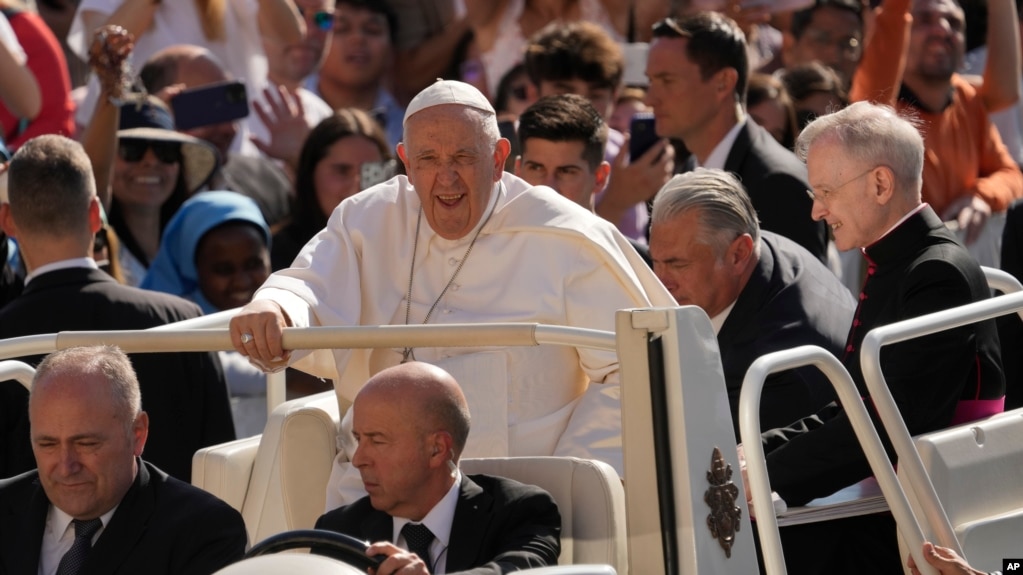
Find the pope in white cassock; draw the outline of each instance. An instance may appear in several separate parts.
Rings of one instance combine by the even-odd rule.
[[[408,357],[440,366],[454,375],[466,394],[474,421],[464,456],[570,455],[604,460],[622,472],[618,360],[615,353],[554,346],[499,348],[435,348],[360,350],[289,354],[280,346],[283,327],[492,322],[533,322],[613,331],[615,310],[677,304],[615,227],[548,188],[533,186],[502,170],[511,145],[499,135],[495,111],[479,90],[458,81],[438,81],[418,94],[409,104],[404,120],[404,140],[396,147],[407,173],[348,198],[335,209],[325,229],[309,241],[290,268],[273,274],[230,324],[235,348],[266,369],[281,369],[291,361],[298,368],[333,380],[340,404],[346,407],[369,376]],[[364,495],[358,472],[346,462],[355,449],[348,414],[326,499],[328,510]]]

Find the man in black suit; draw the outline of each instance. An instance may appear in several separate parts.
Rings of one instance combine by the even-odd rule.
[[[58,136],[40,136],[23,145],[10,164],[9,204],[0,205],[0,226],[17,240],[29,274],[24,292],[0,311],[0,338],[75,330],[145,329],[202,315],[197,305],[174,296],[123,286],[101,270],[91,258],[94,234],[101,224],[100,210],[89,160],[78,143]],[[190,480],[192,455],[203,447],[235,439],[228,395],[219,361],[215,353],[141,354],[132,355],[153,427],[147,458],[177,479]],[[14,381],[0,382],[0,476],[7,477],[35,467],[29,443],[26,412],[27,391]],[[40,358],[22,358],[35,365]]]
[[[654,108],[657,134],[664,137],[681,139],[691,152],[695,166],[727,170],[738,176],[750,197],[763,229],[783,235],[801,245],[822,261],[826,258],[827,235],[825,226],[808,218],[811,206],[804,192],[808,187],[805,168],[792,152],[781,146],[770,134],[746,116],[745,105],[749,66],[745,36],[733,21],[716,12],[702,12],[683,18],[668,18],[655,25],[645,73],[650,79],[647,101]]]
[[[767,353],[805,345],[817,345],[839,354],[856,305],[850,293],[832,272],[804,248],[781,236],[760,230],[751,201],[736,178],[726,171],[699,168],[671,179],[654,199],[650,245],[655,273],[681,305],[697,305],[707,313],[716,331],[735,432],[738,440],[738,402],[743,380],[752,362]],[[817,368],[806,367],[770,375],[764,387],[760,408],[762,430],[782,426],[812,414],[834,399],[833,389]]]
[[[39,469],[0,482],[0,573],[87,574],[209,574],[241,558],[248,540],[240,513],[203,490],[169,477],[155,466],[140,459],[148,434],[148,415],[142,410],[139,385],[129,359],[116,347],[69,348],[52,354],[41,363],[35,375],[29,405],[33,450]]]
[[[368,380],[355,399],[353,433],[358,445],[351,462],[357,467],[369,495],[347,506],[328,512],[317,521],[316,528],[336,531],[373,542],[366,554],[386,556],[376,574],[388,575],[402,569],[401,573],[465,572],[477,575],[496,574],[557,563],[560,552],[560,516],[553,498],[541,489],[502,478],[481,475],[465,476],[456,467],[469,431],[469,411],[464,397],[454,378],[438,367],[414,361],[387,369]]]
[[[921,196],[924,142],[916,127],[889,107],[860,102],[836,113],[818,118],[803,130],[797,146],[807,163],[813,190],[813,217],[830,225],[839,249],[862,248],[868,264],[867,276],[842,360],[876,419],[864,382],[859,353],[865,334],[875,327],[985,299],[991,294],[980,267]],[[886,346],[880,366],[910,435],[918,435],[1002,411],[1004,386],[995,321],[989,320]],[[864,479],[872,474],[843,409],[835,404],[789,428],[763,434],[771,486],[787,504],[800,505]],[[790,572],[902,573],[891,515],[882,514],[781,529]],[[880,432],[890,452],[887,436]]]

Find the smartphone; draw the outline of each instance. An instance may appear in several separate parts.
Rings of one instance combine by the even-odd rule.
[[[245,83],[239,81],[228,81],[185,90],[180,93],[171,100],[171,106],[174,116],[176,130],[186,130],[243,119],[249,115],[249,107]]]
[[[515,159],[521,154],[521,146],[517,134],[515,121],[509,120],[498,121],[498,126],[501,137],[509,140],[511,150],[505,165],[505,171],[514,172]]]
[[[360,172],[360,184],[362,190],[386,181],[392,178],[396,173],[397,164],[394,159],[378,162],[366,162],[361,165]]]
[[[629,147],[630,161],[636,161],[660,140],[655,129],[655,121],[653,113],[647,112],[642,112],[633,115],[630,125],[630,138]]]

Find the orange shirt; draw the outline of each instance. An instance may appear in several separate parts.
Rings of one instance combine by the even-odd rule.
[[[968,194],[974,194],[985,200],[995,212],[1004,211],[1012,200],[1023,196],[1023,176],[990,121],[982,100],[973,86],[954,73],[951,80],[951,100],[944,109],[936,112],[926,111],[903,99],[896,100],[901,85],[912,18],[909,13],[912,0],[887,0],[875,21],[875,29],[865,48],[862,60],[854,78],[850,96],[851,101],[867,100],[881,104],[893,105],[900,111],[911,111],[921,118],[925,147],[922,196],[939,215],[954,201]]]

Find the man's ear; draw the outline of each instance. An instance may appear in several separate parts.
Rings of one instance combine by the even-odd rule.
[[[895,177],[893,172],[888,166],[878,166],[869,177],[871,182],[875,185],[875,201],[880,205],[886,205],[891,201],[895,191]]]
[[[521,178],[521,168],[522,156],[518,155],[515,159],[514,166],[514,174]]]
[[[731,243],[728,250],[726,258],[726,262],[730,267],[743,268],[745,264],[752,255],[754,247],[752,237],[748,234],[742,234]]]
[[[0,204],[0,229],[2,229],[6,235],[12,238],[16,238],[18,234],[16,225],[12,216],[11,217],[10,204],[5,202]]]
[[[97,233],[103,226],[103,222],[100,204],[98,197],[93,196],[88,209],[88,213],[90,229],[93,234]]]
[[[717,78],[710,80],[716,83],[715,88],[719,97],[734,98],[736,85],[738,80],[738,73],[734,68],[728,67],[722,69],[716,74]]]
[[[504,138],[499,138],[496,143],[493,160],[494,160],[494,167],[495,171],[494,176],[494,182],[499,181],[503,175],[505,163],[510,153],[510,141]]]
[[[141,411],[132,425],[132,436],[134,455],[138,457],[142,455],[148,436],[148,426],[149,424],[147,412]]]
[[[594,196],[605,189],[608,183],[611,170],[611,166],[609,162],[603,161],[597,168],[595,172],[595,187],[593,193]]]

